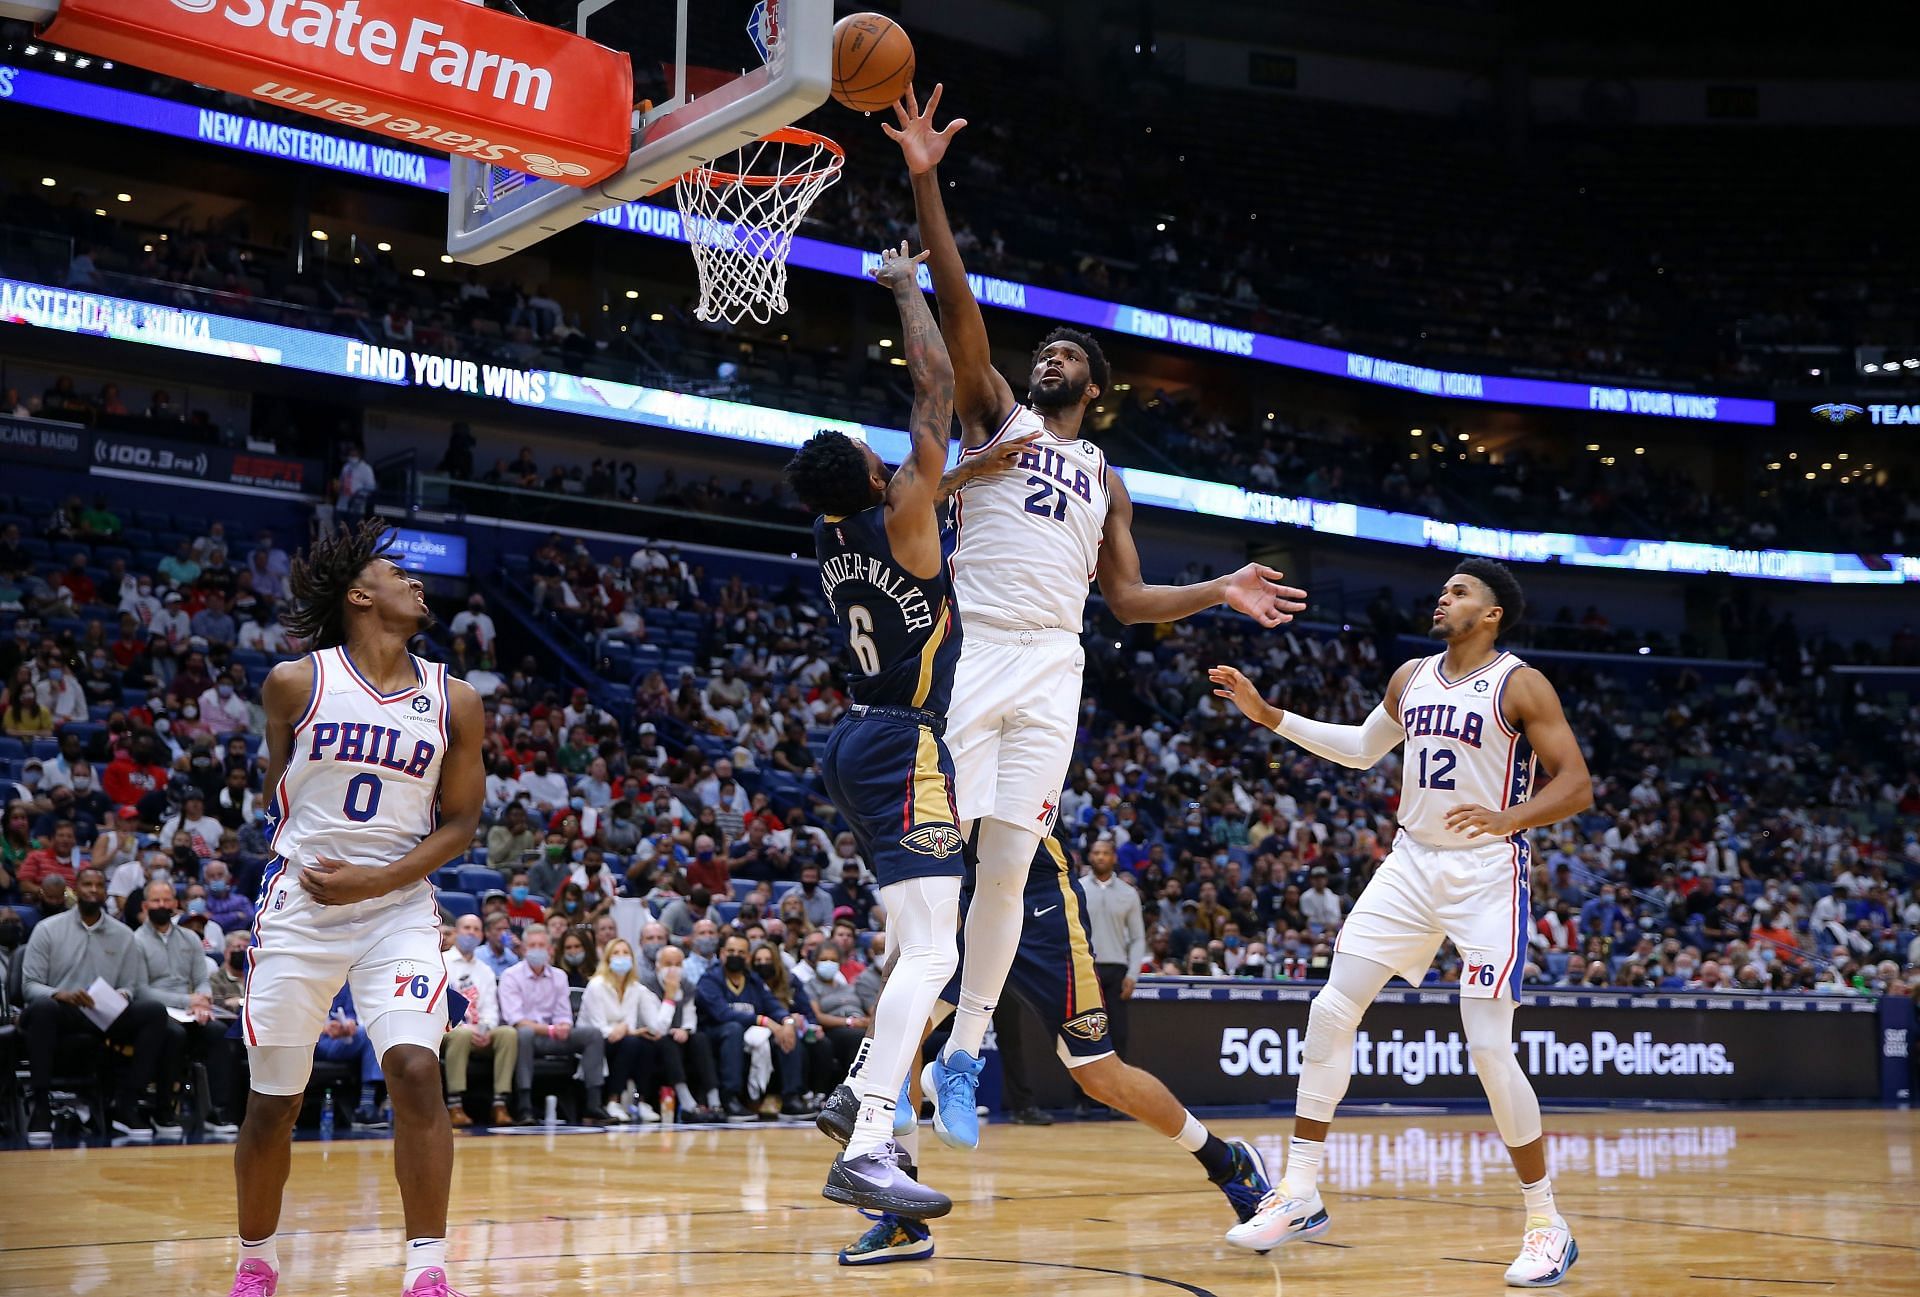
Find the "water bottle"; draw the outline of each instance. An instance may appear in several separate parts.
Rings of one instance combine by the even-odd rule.
[[[333,1137],[335,1125],[335,1116],[333,1094],[331,1086],[323,1093],[323,1103],[320,1119],[319,1133],[322,1140],[329,1140]]]
[[[675,1090],[671,1087],[663,1086],[660,1091],[658,1107],[661,1123],[669,1126],[675,1124],[677,1120],[677,1098]]]
[[[552,1129],[558,1125],[557,1095],[550,1094],[545,1097],[545,1106],[544,1115],[546,1128]]]

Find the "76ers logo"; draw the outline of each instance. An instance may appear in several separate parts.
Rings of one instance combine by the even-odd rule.
[[[396,973],[394,998],[410,997],[425,1000],[429,995],[432,988],[427,975],[410,975],[406,972]]]
[[[1496,967],[1491,963],[1470,962],[1466,964],[1465,973],[1462,980],[1462,985],[1477,985],[1483,987],[1493,987],[1497,976]]]

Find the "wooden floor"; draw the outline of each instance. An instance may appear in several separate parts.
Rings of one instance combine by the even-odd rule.
[[[1154,1295],[1498,1294],[1523,1223],[1510,1164],[1479,1116],[1348,1117],[1333,1136],[1323,1177],[1334,1228],[1326,1238],[1261,1259],[1222,1242],[1230,1212],[1190,1157],[1133,1123],[1065,1123],[1047,1130],[990,1126],[976,1155],[951,1154],[926,1136],[925,1173],[957,1199],[954,1215],[935,1224],[936,1260],[843,1271],[833,1255],[867,1223],[818,1197],[831,1146],[807,1127],[466,1137],[458,1140],[452,1238],[453,1279],[468,1295],[897,1293]],[[1835,1112],[1548,1114],[1552,1176],[1582,1252],[1566,1291],[1740,1296],[1920,1294],[1920,1115],[1854,1109]],[[215,1145],[0,1152],[0,1293],[224,1296],[232,1269],[230,1148]],[[384,1139],[299,1144],[282,1232],[283,1297],[397,1292],[400,1218]],[[1277,1169],[1287,1122],[1218,1121],[1219,1132],[1253,1138]]]

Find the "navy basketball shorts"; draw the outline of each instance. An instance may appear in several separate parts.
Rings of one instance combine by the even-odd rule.
[[[1030,869],[1023,898],[1022,931],[1006,986],[1016,995],[1057,1038],[1057,1052],[1069,1070],[1113,1054],[1107,1011],[1095,968],[1082,895],[1073,884],[1070,865],[1058,840],[1050,837],[1042,840]],[[959,1005],[961,976],[957,971],[941,994],[943,1004]],[[962,895],[962,914],[971,897],[970,886]],[[963,926],[961,946],[962,968],[965,959]]]
[[[962,840],[955,816],[952,761],[929,713],[907,708],[853,708],[836,725],[826,744],[821,767],[827,793],[848,825],[881,886],[922,877],[961,877],[964,873]]]

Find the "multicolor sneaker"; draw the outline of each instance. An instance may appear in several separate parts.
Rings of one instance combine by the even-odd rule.
[[[1329,1228],[1330,1220],[1318,1190],[1307,1198],[1286,1196],[1284,1184],[1268,1193],[1253,1216],[1226,1232],[1226,1240],[1233,1245],[1261,1253],[1267,1252],[1293,1239],[1317,1237]]]
[[[953,1208],[948,1196],[918,1183],[902,1149],[891,1141],[873,1152],[856,1157],[843,1155],[832,1164],[823,1191],[823,1196],[838,1203],[920,1220],[942,1217]]]
[[[1564,1219],[1557,1217],[1530,1217],[1520,1254],[1506,1272],[1505,1281],[1509,1286],[1534,1288],[1558,1285],[1577,1260],[1578,1248]]]
[[[976,1104],[978,1082],[984,1066],[983,1060],[961,1050],[954,1050],[944,1058],[927,1064],[922,1075],[923,1092],[933,1097],[935,1105],[933,1124],[937,1136],[950,1147],[966,1150],[976,1149],[979,1141],[979,1122]]]
[[[1252,1218],[1271,1189],[1261,1155],[1253,1145],[1243,1139],[1233,1139],[1226,1142],[1234,1155],[1231,1174],[1218,1185],[1233,1207],[1240,1222],[1244,1224]]]
[[[930,1258],[935,1250],[930,1230],[920,1222],[885,1213],[875,1214],[862,1212],[876,1223],[855,1242],[837,1253],[839,1264],[846,1266],[881,1264]]]
[[[402,1297],[463,1297],[450,1287],[444,1272],[436,1267],[423,1272],[413,1285],[406,1290]]]
[[[277,1272],[263,1261],[250,1259],[240,1262],[228,1297],[273,1297],[278,1285]]]

